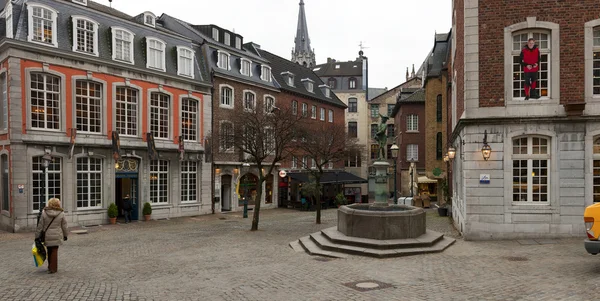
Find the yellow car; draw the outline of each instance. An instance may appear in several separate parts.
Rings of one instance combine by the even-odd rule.
[[[586,229],[587,237],[588,237],[585,241],[585,248],[588,253],[595,255],[600,253],[600,203],[596,203],[587,207],[584,212],[584,221]]]

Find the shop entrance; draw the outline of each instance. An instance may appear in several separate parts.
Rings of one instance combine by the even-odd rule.
[[[114,199],[119,211],[118,219],[124,219],[123,200],[127,195],[130,197],[132,205],[131,220],[139,220],[139,215],[140,205],[138,201],[139,196],[138,193],[138,168],[139,164],[137,159],[129,158],[118,160],[115,166],[115,194]]]

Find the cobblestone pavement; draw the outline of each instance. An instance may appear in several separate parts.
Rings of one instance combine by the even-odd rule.
[[[0,237],[0,299],[5,300],[599,300],[600,258],[586,254],[581,239],[564,239],[552,241],[514,241],[470,242],[460,239],[443,253],[387,259],[364,258],[353,256],[347,259],[327,259],[294,252],[287,244],[300,237],[335,225],[336,210],[325,210],[321,226],[314,224],[314,213],[283,209],[261,211],[260,231],[249,232],[251,219],[242,219],[238,213],[102,226],[89,229],[89,234],[71,236],[59,251],[59,270],[57,274],[46,274],[46,268],[34,268],[31,253],[32,233],[3,233]],[[456,237],[457,233],[449,226],[448,219],[437,217],[433,210],[428,215],[428,228]],[[354,289],[343,284],[370,281],[380,284],[380,289]]]

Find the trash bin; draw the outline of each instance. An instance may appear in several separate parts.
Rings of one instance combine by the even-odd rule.
[[[405,197],[403,203],[404,205],[413,206],[414,206],[413,203],[413,197]]]
[[[404,201],[406,197],[399,197],[397,200],[397,204],[404,204]]]

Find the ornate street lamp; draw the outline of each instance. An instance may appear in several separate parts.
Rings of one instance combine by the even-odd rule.
[[[242,172],[244,179],[244,183],[241,185],[244,185],[244,192],[243,203],[244,207],[243,212],[243,218],[248,218],[248,177],[247,173],[248,173],[250,168],[250,164],[248,162],[244,162],[242,165]]]
[[[394,204],[397,204],[398,200],[397,193],[397,161],[399,150],[399,148],[397,144],[395,143],[390,147],[391,151],[392,157],[394,160]]]
[[[487,142],[487,130],[485,130],[484,134],[483,145],[482,150],[481,148],[483,159],[486,161],[490,158],[492,150],[488,143]]]
[[[448,148],[448,156],[449,160],[453,160],[455,157],[456,153],[456,149],[452,146]]]

